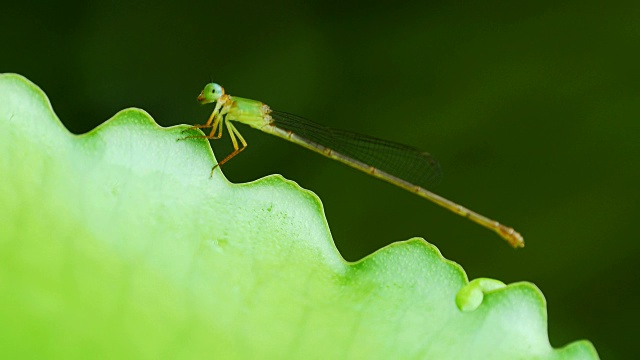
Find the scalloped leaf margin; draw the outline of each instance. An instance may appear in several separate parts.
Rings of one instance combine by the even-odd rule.
[[[54,113],[47,97],[38,87],[18,74],[0,74],[0,293],[0,357],[85,358],[89,356],[155,358],[163,357],[276,358],[589,359],[599,358],[590,341],[579,341],[555,350],[548,341],[545,298],[535,285],[523,282],[506,286],[486,278],[469,284],[461,267],[443,258],[437,249],[419,238],[393,244],[355,263],[344,262],[334,244],[318,197],[276,174],[247,184],[230,184],[218,169],[211,178],[208,174],[215,161],[207,140],[176,141],[187,127],[160,128],[145,111],[127,108],[88,134],[74,135],[67,131]]]

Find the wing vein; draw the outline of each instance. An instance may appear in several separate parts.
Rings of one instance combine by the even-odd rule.
[[[275,126],[292,132],[312,142],[323,146],[348,157],[359,161],[395,176],[410,183],[426,188],[433,186],[438,182],[441,176],[440,164],[428,153],[409,146],[369,136],[343,130],[333,129],[316,123],[301,117],[291,114],[274,110],[270,114]]]

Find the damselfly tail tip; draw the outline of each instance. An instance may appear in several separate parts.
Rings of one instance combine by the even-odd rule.
[[[512,228],[502,225],[500,225],[496,231],[500,236],[504,239],[514,248],[520,248],[524,247],[524,240],[521,234],[516,231]]]

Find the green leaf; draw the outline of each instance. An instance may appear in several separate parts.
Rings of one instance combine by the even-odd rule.
[[[206,140],[176,141],[187,127],[160,128],[146,112],[138,109],[125,109],[90,133],[77,136],[69,133],[58,120],[42,90],[19,75],[0,75],[0,358],[297,358],[560,359],[598,358],[592,344],[583,340],[556,351],[548,342],[545,300],[539,290],[531,283],[504,284],[485,278],[469,283],[461,267],[443,258],[435,247],[419,239],[395,243],[358,262],[345,262],[333,244],[320,201],[314,194],[277,175],[246,184],[230,184],[218,169],[209,177],[214,158]]]

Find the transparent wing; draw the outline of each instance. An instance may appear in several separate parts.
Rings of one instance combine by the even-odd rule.
[[[371,166],[395,176],[410,183],[426,188],[435,184],[439,181],[441,175],[440,164],[428,153],[412,147],[352,132],[330,128],[295,115],[274,110],[270,114],[273,120],[273,125],[293,133],[310,141],[328,148],[336,152]]]

